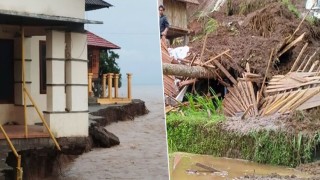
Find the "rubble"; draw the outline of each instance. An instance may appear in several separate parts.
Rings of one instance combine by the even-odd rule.
[[[202,78],[214,79],[227,88],[228,92],[223,98],[224,113],[228,116],[240,116],[244,118],[251,116],[255,117],[271,115],[275,113],[285,113],[297,110],[302,110],[320,106],[319,72],[320,68],[319,61],[320,30],[319,26],[315,26],[306,21],[308,13],[305,13],[302,18],[297,18],[297,14],[291,12],[285,4],[280,2],[271,1],[262,7],[258,7],[250,6],[252,11],[248,12],[244,15],[238,14],[227,16],[223,13],[226,9],[211,13],[208,18],[200,18],[196,21],[190,23],[196,30],[194,37],[195,40],[190,42],[190,55],[180,61],[185,65],[166,64],[164,63],[172,63],[169,55],[165,50],[165,43],[162,43],[162,59],[164,64],[163,68],[165,81],[165,93],[171,92],[169,96],[176,97],[178,93],[177,88],[182,89],[183,86],[174,86],[174,79],[172,75],[182,76],[180,84],[184,84],[185,81],[190,81],[187,84],[193,83]],[[205,22],[213,18],[218,22],[219,26],[215,32],[205,33]],[[192,76],[187,75],[192,70]],[[203,76],[203,72],[209,72]],[[200,26],[203,30],[198,30]],[[190,78],[194,78],[191,83]]]

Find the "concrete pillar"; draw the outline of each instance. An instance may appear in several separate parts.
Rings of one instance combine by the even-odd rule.
[[[88,96],[87,89],[88,84],[87,73],[88,73],[87,68],[87,62],[88,64],[87,55],[87,33],[79,33],[71,32],[67,34],[66,38],[67,52],[68,56],[66,60],[66,90],[67,108],[70,111],[88,111]]]
[[[46,64],[47,70],[46,74],[47,78],[47,112],[64,112],[66,107],[65,94],[65,32],[60,31],[51,30],[47,32],[46,39]]]
[[[114,77],[114,97],[117,98],[118,98],[118,88],[119,74],[115,74]]]
[[[131,90],[131,84],[132,74],[131,73],[127,73],[127,84],[128,88],[127,86],[128,90],[127,88],[128,92],[128,99],[131,100],[132,99]]]
[[[102,89],[103,93],[102,91],[102,97],[106,97],[106,82],[107,74],[103,74],[102,87]]]
[[[51,128],[55,129],[56,134],[57,132],[57,137],[64,137],[77,136],[79,137],[88,136],[88,127],[89,123],[88,114],[88,77],[87,62],[88,64],[87,55],[87,34],[85,33],[68,32],[65,36],[65,52],[66,64],[65,69],[66,75],[65,79],[66,85],[66,108],[67,112],[64,114],[56,114],[57,118],[59,118],[59,122],[52,124]]]
[[[108,99],[110,99],[111,101],[112,97],[112,83],[113,73],[109,73],[107,74],[108,80]]]

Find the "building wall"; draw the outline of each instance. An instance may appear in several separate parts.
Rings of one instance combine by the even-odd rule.
[[[9,122],[16,122],[20,124],[24,123],[24,119],[22,102],[21,77],[21,68],[22,64],[21,59],[21,38],[14,37],[14,33],[8,33],[10,32],[2,33],[0,31],[0,39],[10,39],[14,40],[14,51],[15,57],[14,57],[15,91],[15,104],[0,104],[0,123],[3,124]],[[31,83],[27,83],[27,87],[37,105],[40,109],[42,111],[46,110],[46,94],[40,94],[40,90],[39,83],[40,85],[39,72],[39,40],[43,40],[46,38],[44,36],[40,37],[26,38],[25,41],[25,58],[29,60],[26,61],[26,81]],[[33,124],[41,121],[38,115],[33,107],[27,107],[27,114],[28,124]],[[31,102],[28,99],[27,104],[31,106]],[[5,85],[1,85],[2,87]]]
[[[62,16],[77,18],[84,18],[85,16],[85,0],[1,0],[0,5],[0,9],[3,10],[8,10],[22,12],[41,14],[49,15]]]
[[[100,52],[99,48],[95,47],[89,47],[88,53],[89,52],[93,53],[92,54],[92,56],[90,54],[88,55],[92,57],[89,57],[88,57],[91,64],[91,67],[88,68],[88,72],[93,73],[93,77],[94,79],[98,78],[99,72],[99,66],[100,56]]]
[[[164,14],[166,15],[170,24],[170,25],[185,29],[187,29],[187,13],[186,4],[187,3],[173,0],[163,0],[163,3],[166,9]]]
[[[0,123],[3,124],[10,121],[17,121],[17,114],[15,112],[15,108],[14,104],[0,104]],[[14,39],[14,34],[12,32],[6,31],[4,29],[1,25],[0,27],[0,39]],[[0,85],[3,89],[5,86],[6,85],[0,84]],[[0,52],[1,54],[1,50],[0,48]]]

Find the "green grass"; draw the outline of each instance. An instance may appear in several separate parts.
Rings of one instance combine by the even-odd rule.
[[[241,134],[228,131],[223,128],[222,123],[209,123],[208,121],[202,120],[196,121],[180,119],[167,119],[167,129],[169,148],[172,148],[170,152],[180,151],[184,152],[200,154],[206,154],[221,157],[226,157],[246,159],[261,163],[294,167],[302,163],[312,162],[316,148],[316,147],[320,142],[320,132],[313,135],[315,136],[307,136],[300,133],[295,135],[283,132],[265,131],[255,132],[251,132],[247,134]]]
[[[218,121],[224,120],[224,116],[222,113],[222,100],[216,95],[212,89],[210,89],[211,95],[210,97],[204,95],[202,96],[198,94],[194,95],[189,93],[186,96],[188,104],[187,106],[182,106],[178,109],[179,110],[174,112],[168,113],[166,118],[169,119],[174,120],[185,119],[183,120],[197,121],[201,120],[217,122]]]
[[[281,0],[281,1],[289,10],[290,11],[294,14],[297,18],[300,17],[300,13],[299,10],[295,7],[296,6],[292,4],[291,0]]]

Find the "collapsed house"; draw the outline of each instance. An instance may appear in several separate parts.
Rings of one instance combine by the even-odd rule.
[[[303,110],[319,106],[318,98],[319,94],[318,84],[319,66],[319,46],[320,32],[318,26],[311,25],[306,20],[309,12],[305,12],[300,19],[283,4],[275,2],[273,3],[265,2],[265,4],[257,5],[256,9],[244,15],[227,16],[222,12],[212,12],[207,19],[194,20],[191,24],[205,29],[206,23],[213,19],[218,22],[218,27],[216,31],[211,33],[203,33],[204,31],[197,32],[194,37],[201,38],[190,43],[190,55],[182,60],[184,64],[175,65],[169,63],[173,60],[168,56],[166,51],[162,51],[165,93],[168,93],[177,87],[169,83],[168,77],[179,76],[183,77],[182,83],[189,84],[202,79],[212,79],[219,82],[215,86],[224,86],[226,91],[222,92],[224,112],[226,116],[238,116],[243,118],[250,116],[262,116],[271,115],[275,113],[286,113],[295,110]],[[168,95],[176,97],[180,89]],[[226,5],[221,8],[230,9],[230,5]],[[236,14],[236,8],[234,8],[234,14]]]

